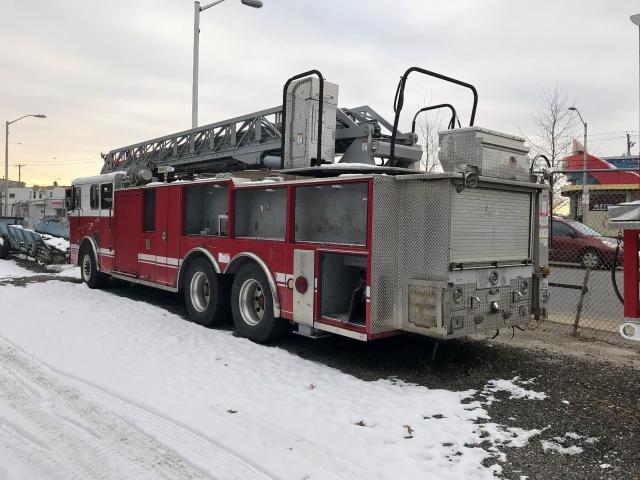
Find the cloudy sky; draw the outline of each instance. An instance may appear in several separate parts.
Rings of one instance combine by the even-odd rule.
[[[243,7],[238,0],[228,0],[201,15],[200,125],[278,105],[284,81],[292,74],[318,67],[327,79],[340,85],[340,106],[369,105],[390,118],[397,79],[408,66],[419,65],[475,84],[480,95],[476,125],[513,133],[532,131],[531,113],[539,106],[542,90],[557,85],[568,92],[589,123],[591,151],[603,155],[620,155],[625,149],[624,131],[638,131],[638,29],[629,22],[629,15],[640,12],[638,0],[450,0],[265,0],[261,10]],[[10,127],[10,178],[17,177],[16,163],[26,164],[22,177],[29,183],[69,182],[75,177],[98,173],[102,164],[99,153],[190,127],[193,3],[188,0],[30,0],[0,0],[0,120],[11,120],[28,113],[45,113],[48,119],[26,119]],[[410,83],[405,105],[417,106],[427,99],[452,102],[467,116],[471,102],[467,91],[417,78]]]

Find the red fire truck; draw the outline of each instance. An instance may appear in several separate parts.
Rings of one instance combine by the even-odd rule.
[[[530,176],[523,139],[472,126],[478,96],[472,85],[415,67],[404,73],[397,91],[394,125],[368,107],[338,108],[338,89],[315,70],[290,78],[284,88],[281,106],[114,150],[104,155],[105,165],[100,175],[75,180],[69,198],[71,261],[80,265],[83,279],[90,288],[100,288],[111,277],[183,294],[190,319],[205,326],[215,326],[232,316],[238,333],[260,343],[273,340],[290,328],[309,337],[328,332],[368,341],[408,331],[445,339],[518,325],[546,314],[547,291],[546,280],[548,215],[545,188]],[[474,96],[470,127],[455,129],[456,113],[451,104],[452,122],[440,135],[441,173],[424,173],[417,168],[423,152],[414,132],[397,131],[407,78],[415,71],[470,88]]]

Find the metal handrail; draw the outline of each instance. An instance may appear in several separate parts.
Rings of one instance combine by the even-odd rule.
[[[390,147],[389,166],[393,167],[395,163],[395,145],[400,114],[402,110],[404,102],[404,89],[409,75],[414,71],[459,85],[468,88],[472,91],[474,99],[469,126],[473,126],[478,102],[478,94],[476,88],[470,84],[441,74],[417,67],[411,67],[405,71],[399,82],[394,100],[394,108],[395,116]]]
[[[460,123],[455,109],[451,104],[439,104],[436,105],[424,107],[417,111],[413,118],[412,122],[412,126],[411,133],[415,133],[416,121],[419,114],[428,111],[443,108],[448,108],[452,111],[452,116],[450,120],[447,128],[451,129],[455,128],[455,123],[457,119],[459,127]]]

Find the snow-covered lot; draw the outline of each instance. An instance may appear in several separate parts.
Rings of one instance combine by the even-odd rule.
[[[547,396],[530,380],[491,378],[482,389],[458,391],[426,388],[392,378],[366,381],[276,347],[260,346],[235,336],[230,331],[204,329],[158,306],[102,291],[91,290],[76,281],[77,269],[53,273],[45,281],[13,282],[16,278],[36,275],[10,261],[0,261],[0,478],[20,479],[113,478],[281,478],[285,479],[466,478],[494,478],[512,451],[534,441],[548,426],[543,422],[529,429],[503,425],[491,419],[487,409],[502,391],[500,402],[542,402]],[[575,433],[556,440],[555,452],[579,453],[581,447],[572,448]],[[599,438],[589,437],[588,442],[597,443]]]

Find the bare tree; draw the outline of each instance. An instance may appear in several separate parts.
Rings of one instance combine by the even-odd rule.
[[[576,117],[568,109],[574,102],[569,100],[567,92],[558,88],[557,84],[551,89],[544,89],[538,110],[532,115],[535,129],[532,135],[524,135],[531,148],[531,153],[534,157],[539,154],[545,155],[550,161],[552,167],[561,167],[562,160],[570,153],[571,145],[577,123]],[[554,179],[554,212],[565,210],[568,201],[566,197],[561,196],[561,188],[566,183],[566,179],[556,175]]]
[[[445,122],[442,112],[437,110],[432,110],[421,113],[416,122],[416,132],[419,138],[419,141],[423,148],[423,154],[420,163],[420,169],[427,172],[442,171],[441,165],[438,159],[439,141],[439,132],[444,129]]]

